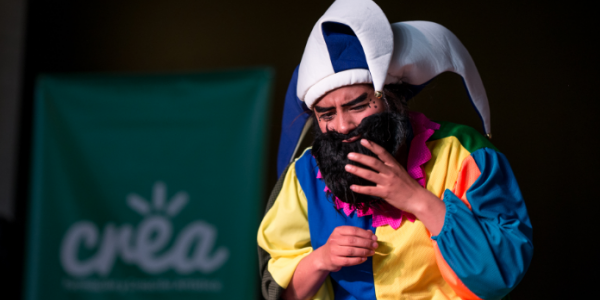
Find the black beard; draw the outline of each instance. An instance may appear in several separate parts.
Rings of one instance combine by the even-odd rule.
[[[333,131],[322,133],[318,126],[316,128],[315,139],[313,144],[312,153],[316,160],[326,185],[329,189],[328,196],[333,198],[337,197],[342,201],[350,204],[359,209],[366,209],[379,206],[380,198],[353,192],[349,187],[354,184],[364,186],[374,186],[374,183],[345,171],[345,165],[350,164],[371,170],[372,169],[347,158],[348,153],[353,152],[363,154],[378,158],[375,154],[360,144],[360,140],[364,138],[381,146],[394,156],[397,151],[404,143],[411,126],[407,116],[396,112],[384,112],[369,116],[363,119],[359,126],[349,133],[345,134]],[[341,142],[356,136],[361,137],[354,142]]]

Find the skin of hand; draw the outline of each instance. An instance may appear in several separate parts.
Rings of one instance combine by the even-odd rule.
[[[366,261],[368,257],[373,255],[376,248],[378,247],[377,238],[372,231],[352,226],[341,226],[334,229],[326,244],[314,251],[304,258],[299,263],[290,282],[283,295],[283,299],[306,299],[312,297],[318,290],[330,272],[337,272],[343,267],[357,265]]]
[[[432,235],[438,235],[443,227],[446,209],[444,203],[432,193],[423,187],[409,175],[401,164],[386,150],[382,147],[363,138],[360,143],[365,147],[373,152],[379,159],[369,156],[357,153],[349,153],[348,158],[353,161],[360,163],[371,168],[376,172],[353,165],[349,164],[345,166],[346,171],[370,181],[376,184],[376,186],[367,186],[351,185],[351,190],[358,193],[379,197],[398,209],[412,213],[423,223]]]
[[[378,247],[377,238],[372,231],[350,226],[341,226],[334,229],[326,244],[319,248],[321,256],[319,269],[325,270],[331,272],[337,272],[343,267],[356,265],[366,261],[367,257],[374,255],[374,250]]]

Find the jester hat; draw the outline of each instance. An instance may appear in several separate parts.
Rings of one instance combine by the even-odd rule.
[[[432,22],[420,21],[401,22],[390,24],[382,10],[372,0],[336,0],[314,26],[310,35],[299,66],[295,69],[286,94],[277,166],[279,176],[294,157],[304,136],[311,124],[311,120],[308,113],[317,100],[332,90],[345,86],[356,84],[373,84],[376,96],[380,97],[386,84],[406,83],[415,95],[429,82],[438,75],[444,72],[452,72],[461,75],[470,100],[480,117],[486,134],[491,137],[491,129],[489,105],[483,84],[473,60],[464,46],[452,32],[440,25]]]

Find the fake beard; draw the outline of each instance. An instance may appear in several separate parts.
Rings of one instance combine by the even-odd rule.
[[[376,197],[353,192],[349,187],[354,184],[365,186],[375,186],[372,182],[347,172],[345,168],[346,163],[373,170],[347,158],[348,153],[353,152],[363,154],[378,158],[375,154],[360,144],[360,140],[364,138],[381,146],[393,155],[405,141],[410,124],[407,117],[396,112],[383,112],[364,118],[358,127],[348,134],[331,131],[323,133],[317,128],[313,145],[312,153],[316,160],[324,180],[329,189],[328,196],[337,197],[342,201],[350,204],[359,209],[366,209],[376,206],[381,199]],[[355,141],[351,142],[341,142],[357,135],[361,137]]]

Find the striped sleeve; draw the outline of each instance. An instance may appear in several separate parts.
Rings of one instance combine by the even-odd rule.
[[[443,228],[439,235],[433,237],[438,265],[444,278],[462,299],[500,299],[511,291],[521,280],[530,263],[533,251],[532,236],[532,228],[523,199],[513,173],[504,155],[488,147],[475,150],[463,162],[453,189],[446,189],[443,196],[446,207],[446,214]]]
[[[295,163],[292,163],[281,176],[272,193],[267,206],[267,210],[259,228],[257,237],[260,269],[262,279],[261,287],[264,298],[271,300],[279,299],[291,280],[299,262],[313,251],[308,223],[307,200],[298,180],[296,173]],[[329,277],[312,299],[332,299],[331,284]]]

